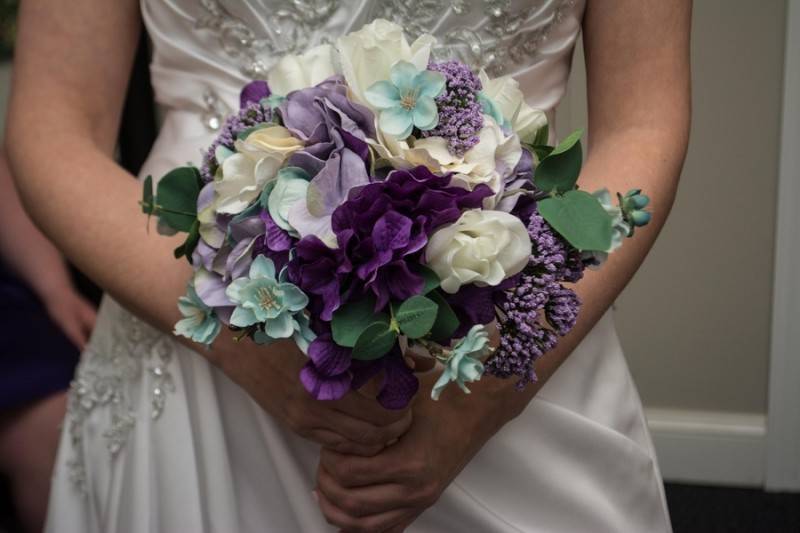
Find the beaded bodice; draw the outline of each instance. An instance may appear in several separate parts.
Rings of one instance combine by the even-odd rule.
[[[579,31],[585,0],[142,0],[143,16],[154,44],[153,81],[157,99],[163,104],[180,109],[198,106],[208,112],[221,100],[217,115],[229,111],[239,87],[249,79],[263,78],[274,62],[286,53],[299,53],[313,45],[329,42],[377,18],[385,18],[401,25],[411,39],[424,32],[434,35],[439,40],[433,56],[440,58],[456,56],[477,69],[482,67],[491,75],[514,74],[537,107],[551,109],[561,97],[568,73],[572,47]],[[208,122],[216,124],[219,120],[209,115]]]

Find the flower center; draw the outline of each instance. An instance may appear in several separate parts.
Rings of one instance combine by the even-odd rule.
[[[403,108],[410,111],[414,109],[416,104],[416,97],[412,94],[406,94],[401,97],[400,104]]]
[[[276,297],[270,289],[266,287],[262,287],[257,290],[257,297],[260,305],[263,309],[267,310],[271,309],[275,309],[279,307]]]

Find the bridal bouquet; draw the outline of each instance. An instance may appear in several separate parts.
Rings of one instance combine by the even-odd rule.
[[[172,170],[159,181],[155,192],[150,176],[144,181],[143,212],[159,216],[159,230],[188,234],[174,255],[187,257],[195,270],[186,295],[177,302],[184,317],[174,331],[199,343],[211,343],[224,326],[260,345],[291,338],[309,358],[299,377],[307,390],[318,399],[337,399],[378,374],[382,375],[378,401],[387,408],[403,408],[418,390],[418,381],[403,355],[410,347],[440,362],[441,376],[431,393],[435,399],[450,381],[462,389],[485,374],[516,379],[519,387],[535,379],[534,362],[574,326],[581,302],[568,284],[579,281],[586,266],[597,265],[639,226],[648,223],[647,198],[636,189],[612,201],[608,190],[589,193],[575,187],[582,161],[579,131],[550,147],[545,114],[527,106],[514,78],[492,79],[457,60],[435,61],[430,54],[436,39],[426,34],[409,45],[400,27],[379,19],[331,45],[320,45],[302,55],[283,56],[263,81],[255,81],[242,88],[240,112],[228,119],[198,168],[188,166]],[[487,326],[496,321],[500,345],[491,348]]]

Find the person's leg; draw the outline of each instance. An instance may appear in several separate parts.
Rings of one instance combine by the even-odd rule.
[[[51,476],[59,441],[61,424],[65,414],[67,397],[65,392],[59,392],[28,405],[0,415],[0,468],[9,478],[16,508],[21,522],[27,532],[38,532],[42,530],[46,514]]]

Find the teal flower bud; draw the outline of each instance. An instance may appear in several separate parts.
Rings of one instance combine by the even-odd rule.
[[[442,391],[450,382],[454,382],[466,393],[470,392],[464,383],[477,381],[482,377],[484,370],[484,365],[478,358],[485,356],[490,352],[488,333],[483,325],[478,324],[472,327],[464,338],[459,341],[452,349],[449,357],[445,363],[445,368],[440,377],[434,385],[431,392],[432,399],[438,400]]]
[[[651,219],[651,213],[646,211],[638,210],[634,210],[630,215],[630,219],[635,226],[643,226],[649,223]]]
[[[178,307],[184,318],[178,321],[174,328],[174,334],[186,337],[198,343],[210,345],[219,333],[221,328],[221,324],[213,310],[199,299],[192,281],[187,285],[187,294],[178,298]]]

